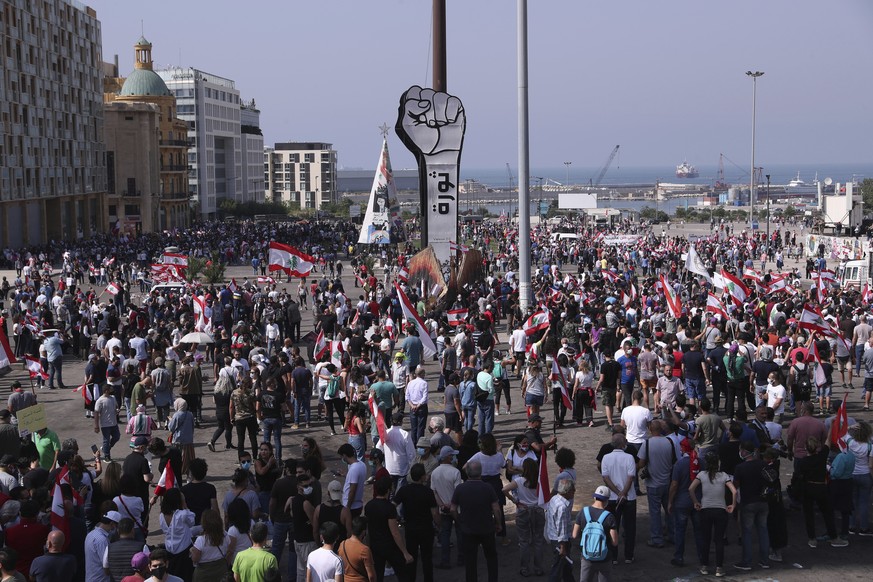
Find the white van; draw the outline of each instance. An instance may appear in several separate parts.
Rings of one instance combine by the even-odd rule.
[[[160,294],[165,292],[180,295],[184,293],[186,288],[186,283],[180,282],[171,282],[167,283],[161,283],[153,285],[150,290],[150,294],[156,291]]]
[[[557,242],[563,240],[575,240],[579,239],[579,235],[572,233],[559,232],[557,233],[552,233],[551,237],[553,242]]]

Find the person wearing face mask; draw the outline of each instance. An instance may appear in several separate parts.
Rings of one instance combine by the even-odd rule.
[[[416,454],[413,463],[421,463],[425,468],[427,476],[431,474],[438,464],[438,461],[432,453],[435,449],[431,444],[430,439],[424,435],[418,440],[416,448]],[[407,473],[407,479],[410,479],[410,473]]]
[[[522,466],[525,459],[530,458],[536,461],[538,456],[531,450],[529,442],[524,434],[520,434],[515,437],[513,445],[509,453],[506,458],[506,476],[510,481],[514,476],[522,474]]]
[[[100,520],[94,529],[85,537],[85,574],[87,582],[110,582],[110,577],[103,567],[103,556],[109,546],[111,537],[114,533],[118,523],[122,518],[121,514],[116,511],[108,511]]]
[[[313,534],[312,522],[316,505],[320,505],[320,500],[314,499],[315,490],[313,477],[303,467],[297,466],[297,494],[289,498],[286,504],[286,511],[290,511],[293,518],[293,524],[294,546],[296,558],[296,581],[306,580],[306,566],[308,555],[317,548]]]
[[[781,375],[777,370],[769,374],[766,390],[767,407],[773,409],[775,422],[780,423],[785,409],[785,403],[786,389],[781,381]]]
[[[145,582],[183,582],[182,578],[168,573],[169,553],[165,550],[161,549],[157,549],[149,555],[149,569],[151,577],[147,578]]]

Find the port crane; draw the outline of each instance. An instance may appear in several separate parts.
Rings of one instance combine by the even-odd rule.
[[[620,145],[616,145],[610,154],[606,162],[601,169],[598,174],[595,178],[589,180],[589,186],[599,186],[610,167],[612,163],[619,151]]]
[[[513,189],[514,176],[511,169],[510,165],[507,161],[506,165],[509,181],[509,191],[511,192]]]

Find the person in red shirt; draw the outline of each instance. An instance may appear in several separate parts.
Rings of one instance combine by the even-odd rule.
[[[682,366],[683,354],[677,340],[672,343],[673,369],[673,377],[678,378],[682,378]]]
[[[7,545],[15,550],[18,554],[17,570],[27,577],[29,576],[31,562],[41,555],[51,528],[38,522],[36,518],[40,507],[33,499],[22,502],[20,511],[21,519],[19,523],[6,530],[6,537]]]

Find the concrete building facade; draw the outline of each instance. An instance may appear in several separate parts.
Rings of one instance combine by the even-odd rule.
[[[288,203],[294,208],[309,209],[321,209],[322,204],[336,202],[337,166],[337,154],[331,143],[317,142],[286,142],[277,144],[272,148],[265,148],[263,155],[265,194],[266,199]]]
[[[245,201],[264,202],[264,190],[263,158],[264,144],[263,136],[260,126],[260,111],[253,100],[249,102],[244,102],[240,104],[241,162],[243,192],[247,192]]]
[[[101,27],[94,10],[71,0],[42,0],[36,1],[0,0],[0,165],[0,244],[11,247],[43,244],[49,241],[87,237],[105,232],[105,157],[103,138]]]
[[[256,179],[249,182],[257,187],[257,191],[251,191],[244,180],[248,179],[243,170],[244,163],[241,125],[242,105],[238,91],[233,80],[193,68],[176,68],[157,71],[177,100],[177,115],[187,122],[188,152],[188,184],[192,195],[196,200],[196,211],[201,219],[215,219],[221,200],[228,199],[240,202],[255,201],[262,197],[263,185]],[[259,112],[251,107],[246,116],[247,127],[246,142],[252,135],[252,127],[259,129]]]

